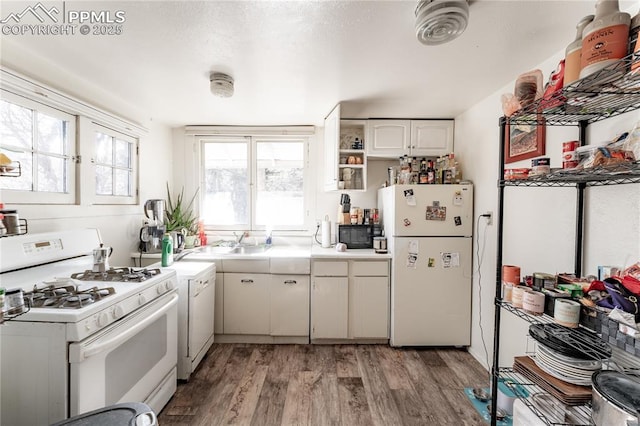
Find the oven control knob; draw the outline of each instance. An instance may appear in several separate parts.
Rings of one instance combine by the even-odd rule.
[[[125,313],[123,308],[119,305],[116,305],[113,311],[112,315],[114,319],[117,319],[123,317]]]
[[[157,294],[160,295],[164,292],[164,289],[162,284],[159,284],[156,289],[157,290]]]
[[[166,290],[169,291],[173,289],[174,287],[174,286],[173,282],[169,280],[170,281],[166,281],[165,284]]]
[[[101,328],[108,324],[109,320],[107,313],[103,312],[99,313],[96,319],[96,323],[99,328]]]
[[[144,305],[146,302],[146,297],[142,294],[140,294],[139,297],[138,301],[139,305]]]

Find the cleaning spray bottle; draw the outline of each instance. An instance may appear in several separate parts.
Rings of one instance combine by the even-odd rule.
[[[173,262],[173,247],[172,238],[167,234],[165,234],[162,240],[162,245],[161,266],[166,267],[170,266]]]

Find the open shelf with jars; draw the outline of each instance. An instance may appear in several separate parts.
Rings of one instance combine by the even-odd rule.
[[[339,165],[338,164],[339,176],[338,189],[351,190],[366,190],[366,159],[364,143],[366,121],[362,120],[356,120],[340,119],[340,126]]]

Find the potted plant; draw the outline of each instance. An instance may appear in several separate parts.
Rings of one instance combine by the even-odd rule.
[[[197,190],[187,205],[184,200],[184,186],[181,191],[175,198],[175,203],[172,197],[167,183],[167,206],[165,210],[165,222],[166,232],[176,231],[185,233],[185,247],[190,248],[194,246],[198,230],[197,218],[192,209],[198,190]]]

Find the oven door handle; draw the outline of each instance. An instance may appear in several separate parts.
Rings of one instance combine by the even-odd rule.
[[[79,363],[92,356],[113,349],[136,334],[162,316],[178,302],[178,295],[174,294],[172,298],[152,313],[141,320],[132,325],[121,333],[117,333],[114,337],[103,341],[97,340],[97,342],[88,343],[86,346],[82,344],[76,345],[71,345],[69,353],[69,363]]]

